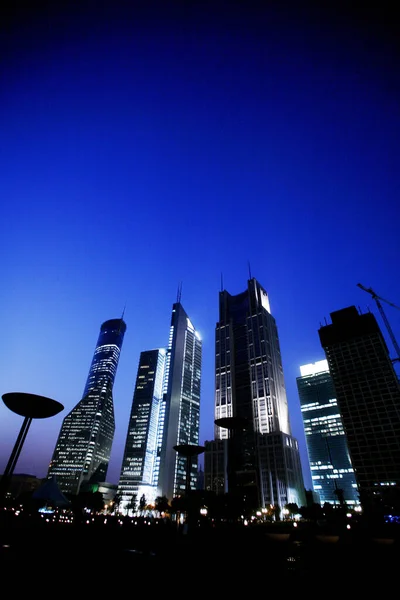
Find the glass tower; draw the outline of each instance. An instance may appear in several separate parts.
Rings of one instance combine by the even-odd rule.
[[[164,418],[163,393],[166,349],[157,349],[148,351],[143,351],[140,356],[135,388],[133,398],[119,483],[117,492],[121,500],[120,508],[125,509],[134,495],[137,500],[144,494],[148,504],[153,502],[156,496],[158,480],[162,434]]]
[[[164,405],[162,447],[159,478],[159,494],[165,496],[171,501],[173,497],[185,494],[186,468],[186,458],[177,454],[173,446],[184,444],[199,445],[200,395],[202,355],[202,343],[199,335],[179,301],[173,305],[169,341],[166,357],[166,371],[164,383]],[[190,489],[196,489],[197,480],[198,462],[197,458],[193,458],[190,475]]]
[[[242,489],[248,496],[253,495],[252,502],[255,506],[278,505],[282,509],[286,503],[296,503],[300,506],[304,505],[304,486],[297,440],[291,436],[287,401],[277,327],[270,310],[268,295],[255,278],[248,280],[247,290],[237,295],[231,295],[225,290],[219,293],[219,321],[216,326],[215,353],[215,419],[235,417],[247,424],[232,431],[215,425],[215,439],[230,439],[228,489]]]
[[[341,415],[362,504],[370,507],[378,498],[385,499],[400,489],[400,385],[385,341],[374,315],[370,313],[360,314],[354,305],[335,312],[331,313],[332,323],[320,328],[319,333],[321,345],[325,352],[336,393],[337,400]]]
[[[301,376],[296,379],[304,426],[306,442],[314,491],[318,493],[321,504],[328,502],[332,504],[338,504],[342,500],[351,506],[359,502],[357,485],[348,450],[347,442],[332,380],[326,359],[312,364],[305,365],[300,367]]]
[[[70,412],[63,421],[48,472],[47,478],[55,476],[60,489],[65,493],[78,494],[82,483],[87,481],[92,483],[103,482],[106,477],[115,428],[114,412],[112,391],[121,349],[126,328],[126,323],[121,319],[108,320],[102,324],[82,399]]]

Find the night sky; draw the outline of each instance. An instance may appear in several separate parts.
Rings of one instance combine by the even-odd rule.
[[[393,17],[382,2],[379,12],[364,13],[366,8],[346,14],[345,3],[263,3],[263,10],[256,3],[85,2],[71,3],[15,3],[14,12],[2,15],[0,46],[1,233],[0,392],[23,391],[51,397],[63,403],[65,410],[51,419],[33,422],[15,472],[45,477],[63,418],[81,398],[102,321],[121,316],[124,306],[127,328],[114,388],[116,429],[107,481],[118,483],[140,351],[167,345],[172,305],[182,281],[182,305],[203,338],[203,359],[200,443],[213,438],[214,368],[214,337],[222,272],[224,286],[232,295],[245,291],[250,270],[269,294],[272,314],[277,319],[293,434],[299,439],[306,486],[311,487],[296,381],[300,365],[324,359],[317,330],[331,312],[353,304],[377,314],[374,302],[356,283],[372,287],[380,296],[400,306],[399,252],[400,62]],[[23,420],[0,403],[0,473],[4,468]],[[395,334],[400,336],[400,310],[384,305]]]

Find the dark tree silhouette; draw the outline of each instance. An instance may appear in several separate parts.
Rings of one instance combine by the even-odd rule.
[[[137,502],[137,495],[133,493],[129,501],[126,506],[127,511],[132,510],[133,512],[136,510]],[[144,497],[143,495],[142,498]]]
[[[144,512],[147,504],[147,502],[144,494],[143,494],[140,499],[139,502],[139,508],[142,513]]]
[[[168,500],[166,496],[157,496],[155,500],[155,510],[159,512],[159,513],[166,512],[171,509]]]
[[[293,516],[297,514],[300,514],[298,505],[295,503],[287,503],[284,507],[288,512],[289,516]]]
[[[104,502],[103,495],[99,491],[93,492],[81,492],[77,495],[70,495],[69,498],[71,501],[71,507],[73,511],[77,514],[82,513],[84,509],[88,509],[92,512],[99,512],[104,509]]]

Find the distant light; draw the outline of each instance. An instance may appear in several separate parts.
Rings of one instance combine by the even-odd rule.
[[[297,528],[297,526],[298,526],[296,522],[295,522],[292,524],[294,525],[292,526]]]
[[[349,531],[351,529],[351,525],[350,524],[346,524],[348,525],[346,526]]]
[[[318,373],[329,371],[328,363],[326,359],[319,361],[315,363],[311,363],[306,365],[300,366],[300,370],[301,376],[314,375]]]

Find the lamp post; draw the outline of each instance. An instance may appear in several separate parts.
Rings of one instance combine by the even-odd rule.
[[[46,397],[33,394],[18,392],[10,392],[2,395],[3,403],[13,412],[24,417],[24,420],[0,482],[0,498],[5,497],[13,473],[19,457],[33,418],[38,419],[48,418],[57,414],[63,410],[64,406],[59,402]]]
[[[185,491],[185,495],[187,502],[189,497],[190,489],[190,478],[192,462],[192,458],[204,452],[205,448],[204,446],[195,445],[187,444],[174,445],[174,450],[179,454],[186,457],[186,470]],[[190,520],[191,512],[188,506],[188,521]]]
[[[248,421],[245,417],[236,416],[234,417],[223,417],[215,420],[214,422],[217,426],[228,430],[227,476],[228,484],[228,493],[233,491],[237,484],[235,475],[237,466],[236,461],[236,450],[234,446],[235,438],[235,432],[245,429],[248,425]]]
[[[174,450],[179,454],[186,457],[186,471],[185,492],[186,496],[190,491],[190,475],[192,463],[192,457],[197,456],[205,451],[205,447],[196,445],[186,444],[182,444],[174,446]]]

